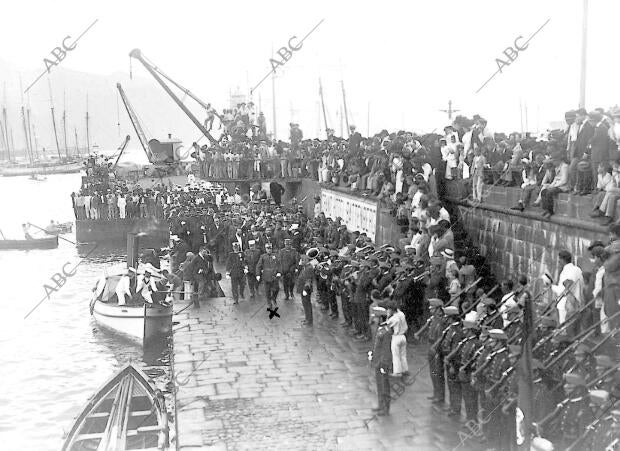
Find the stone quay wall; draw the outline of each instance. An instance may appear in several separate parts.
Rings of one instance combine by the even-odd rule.
[[[542,276],[547,271],[556,281],[560,270],[558,258],[559,251],[563,249],[568,250],[575,258],[577,264],[587,271],[591,268],[587,248],[593,240],[608,241],[607,228],[588,217],[593,205],[591,196],[576,196],[561,194],[555,202],[556,214],[549,220],[541,218],[541,209],[533,208],[521,212],[509,209],[518,202],[520,192],[519,188],[485,186],[483,202],[477,205],[469,203],[465,199],[468,193],[467,187],[461,182],[451,182],[446,185],[446,198],[474,246],[478,247],[490,266],[493,273],[498,279],[509,278],[516,279],[519,274],[527,274],[531,279]]]

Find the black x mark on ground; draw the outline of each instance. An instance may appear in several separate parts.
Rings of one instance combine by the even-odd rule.
[[[267,310],[269,313],[269,319],[271,319],[275,316],[279,318],[280,318],[280,315],[277,313],[278,307],[276,307],[272,309],[268,307]]]

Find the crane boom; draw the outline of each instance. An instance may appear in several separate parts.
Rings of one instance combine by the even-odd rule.
[[[127,135],[125,139],[121,145],[118,150],[120,151],[118,156],[116,160],[112,169],[113,170],[115,169],[126,147],[130,140],[130,135]]]
[[[183,103],[171,90],[165,82],[161,79],[160,74],[174,84],[199,103],[206,108],[205,104],[187,90],[163,74],[160,70],[153,66],[144,59],[140,50],[139,49],[135,49],[130,52],[129,56],[134,58],[141,62],[150,73],[166,92],[192,121],[211,143],[215,145],[218,143],[204,126]]]
[[[152,162],[152,152],[148,144],[148,140],[136,115],[120,83],[117,83],[117,88],[124,104],[131,122],[142,146],[146,154],[149,161]]]

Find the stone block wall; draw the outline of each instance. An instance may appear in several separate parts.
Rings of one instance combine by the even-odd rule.
[[[566,249],[575,257],[575,262],[585,271],[590,271],[591,265],[587,248],[593,240],[608,241],[607,229],[589,217],[592,207],[592,198],[588,196],[573,196],[562,193],[556,201],[556,214],[549,220],[541,219],[540,209],[528,209],[523,213],[509,209],[519,200],[520,190],[516,188],[494,187],[486,187],[486,196],[483,203],[473,206],[455,199],[458,194],[462,200],[465,191],[462,185],[458,187],[457,182],[446,190],[454,212],[458,214],[459,220],[473,244],[478,247],[498,279],[509,278],[516,279],[521,274],[525,274],[532,278],[537,278],[547,272],[556,280],[560,270],[558,256],[559,250]]]

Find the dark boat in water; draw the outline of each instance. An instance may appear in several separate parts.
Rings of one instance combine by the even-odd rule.
[[[8,240],[6,239],[0,240],[0,250],[21,250],[44,249],[53,249],[58,247],[58,236],[51,236],[51,237],[27,239],[19,240]]]
[[[169,449],[169,432],[168,419],[163,392],[153,389],[145,374],[132,364],[128,364],[93,395],[75,422],[67,436],[62,447],[62,451],[106,451],[147,450],[152,451]]]

